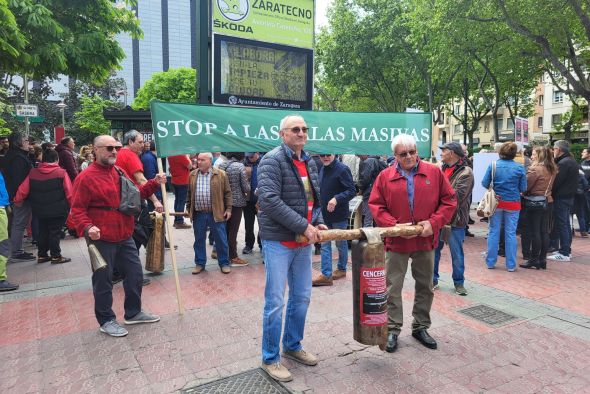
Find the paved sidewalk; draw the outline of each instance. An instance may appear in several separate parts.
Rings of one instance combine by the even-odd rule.
[[[317,367],[305,367],[284,359],[295,380],[284,385],[294,392],[335,393],[539,393],[590,393],[590,239],[574,238],[572,263],[548,262],[547,270],[518,270],[512,273],[505,271],[501,257],[495,270],[487,270],[480,254],[485,250],[486,226],[478,223],[471,227],[477,238],[467,238],[465,244],[467,297],[453,294],[448,248],[442,254],[440,289],[436,291],[430,332],[440,345],[437,351],[426,349],[410,336],[411,309],[413,297],[413,280],[408,275],[403,292],[405,322],[398,351],[392,355],[355,342],[352,336],[352,290],[351,275],[330,287],[314,288],[306,327],[305,348],[318,355],[320,362]],[[260,365],[261,320],[263,303],[264,271],[259,251],[243,257],[252,263],[247,267],[233,268],[231,275],[222,275],[215,261],[209,261],[206,272],[193,277],[192,230],[174,230],[185,314],[178,316],[169,254],[165,274],[150,277],[153,283],[143,290],[144,309],[162,315],[162,322],[150,325],[130,326],[128,337],[115,339],[100,333],[94,316],[89,263],[84,241],[67,237],[62,243],[63,254],[74,259],[71,263],[55,266],[33,262],[8,264],[9,280],[22,284],[19,291],[0,295],[0,347],[3,360],[0,364],[0,393],[48,392],[70,393],[168,393],[253,369]],[[513,315],[517,318],[501,326],[488,325],[463,314],[458,310],[484,304]],[[123,290],[120,283],[114,289],[114,310],[122,320]],[[238,239],[239,251],[244,246],[241,232]],[[320,256],[314,256],[316,275]]]

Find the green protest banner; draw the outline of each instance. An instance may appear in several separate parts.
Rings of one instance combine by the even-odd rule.
[[[214,34],[221,34],[253,40],[287,45],[309,49],[313,48],[314,26],[314,0],[213,0],[213,16],[212,30]]]
[[[201,152],[239,152],[252,151],[267,152],[282,142],[279,133],[280,120],[286,116],[297,113],[303,116],[309,128],[306,150],[317,153],[391,155],[391,140],[398,134],[409,134],[415,137],[420,157],[431,157],[431,113],[363,113],[296,111],[282,109],[260,109],[171,103],[151,101],[151,114],[158,157],[163,157]],[[279,108],[282,102],[276,101],[274,105]]]

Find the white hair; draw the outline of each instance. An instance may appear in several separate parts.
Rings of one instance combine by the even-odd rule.
[[[203,155],[207,157],[211,161],[213,161],[213,156],[211,152],[202,152],[200,153],[199,154],[199,155]]]
[[[291,114],[286,116],[280,121],[279,130],[283,130],[284,128],[285,123],[287,122],[289,118],[295,117],[303,119],[303,118],[301,115],[297,114]]]
[[[416,142],[415,138],[411,135],[405,134],[399,134],[393,138],[391,145],[392,152],[395,154],[395,148],[398,146],[403,146],[409,148],[416,148]]]
[[[495,152],[499,152],[501,147],[502,147],[503,143],[501,142],[496,142],[494,145],[494,150]]]

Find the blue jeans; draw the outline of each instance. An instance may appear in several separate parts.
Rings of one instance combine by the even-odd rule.
[[[193,245],[195,254],[195,264],[205,267],[207,259],[206,248],[206,232],[208,227],[210,228],[215,240],[219,266],[229,266],[228,251],[228,245],[225,222],[215,222],[212,212],[194,212],[193,217],[193,227],[195,240]]]
[[[452,278],[455,285],[460,285],[464,284],[464,272],[465,268],[464,263],[464,259],[463,244],[465,236],[465,228],[452,227],[448,243],[451,254],[452,262]],[[438,283],[439,277],[439,273],[438,271],[441,252],[444,246],[444,242],[439,238],[439,244],[435,251],[433,278],[433,283]]]
[[[187,197],[188,185],[173,185],[175,194],[174,209],[175,212],[184,212],[185,210],[186,201]],[[175,216],[174,221],[176,223],[183,223],[184,221],[183,216]]]
[[[554,222],[553,229],[551,233],[551,246],[559,250],[560,254],[569,256],[571,253],[572,233],[570,221],[570,217],[574,202],[574,198],[554,198],[553,208]]]
[[[332,241],[321,243],[321,270],[323,275],[327,277],[332,277]],[[335,241],[338,252],[338,269],[342,271],[346,271],[348,256],[348,246],[347,241]],[[328,224],[326,224],[329,229],[346,229],[348,225],[348,221],[344,221]]]
[[[517,243],[516,232],[520,211],[516,211],[500,209],[496,209],[495,213],[490,217],[489,224],[489,233],[487,243],[488,247],[486,259],[486,263],[488,267],[494,267],[496,263],[498,254],[498,248],[500,237],[500,231],[503,223],[504,224],[505,246],[506,264],[506,268],[511,270],[516,268]]]
[[[305,321],[310,300],[312,285],[312,245],[296,248],[289,248],[276,241],[262,240],[266,273],[265,282],[265,302],[263,316],[262,361],[267,364],[275,363],[280,361],[280,346],[285,287],[288,282],[289,292],[283,337],[283,351],[299,351],[302,347],[301,342],[303,338]]]

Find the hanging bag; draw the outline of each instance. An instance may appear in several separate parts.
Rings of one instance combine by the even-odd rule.
[[[493,189],[493,185],[496,167],[496,162],[492,162],[492,167],[491,180],[488,189],[479,203],[477,209],[477,216],[482,217],[488,218],[492,216],[497,208],[498,202],[495,191]]]
[[[547,210],[548,206],[548,202],[547,195],[549,189],[554,179],[552,176],[545,192],[543,196],[523,196],[525,209],[528,211],[543,211]]]

